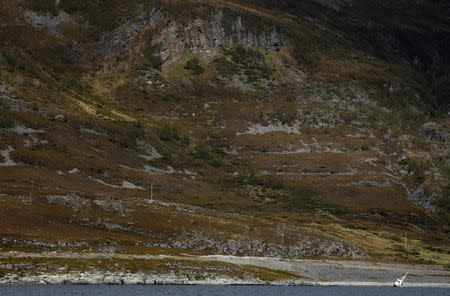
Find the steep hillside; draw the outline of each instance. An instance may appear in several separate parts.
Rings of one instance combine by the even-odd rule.
[[[81,253],[196,255],[222,254],[296,258],[332,258],[400,262],[449,264],[450,183],[449,50],[450,23],[447,3],[424,1],[396,1],[316,1],[219,1],[152,1],[2,0],[0,12],[0,250],[37,253],[45,251]],[[38,274],[48,268],[119,270],[146,270],[173,271],[174,264],[149,262],[140,266],[116,265],[124,259],[72,260],[63,264],[56,258],[35,257],[29,270],[21,259],[8,255],[0,267],[0,276],[16,269]],[[238,267],[205,265],[221,274],[236,274],[273,280],[290,279],[292,275],[249,266]],[[190,260],[179,263],[186,274],[196,272]]]

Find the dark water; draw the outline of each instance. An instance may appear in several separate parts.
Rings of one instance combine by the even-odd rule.
[[[5,285],[0,287],[0,296],[76,296],[145,296],[153,295],[196,296],[222,296],[226,295],[263,296],[281,296],[288,295],[311,296],[326,296],[341,295],[350,296],[375,295],[386,296],[391,295],[406,296],[450,296],[450,289],[430,288],[409,288],[373,287],[312,287],[307,286],[295,287],[255,286],[172,286],[112,286],[90,285],[83,286],[69,285],[65,286],[61,285],[50,286],[40,285]]]

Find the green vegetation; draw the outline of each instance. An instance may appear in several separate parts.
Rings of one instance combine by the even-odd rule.
[[[441,156],[434,160],[437,166],[441,171],[443,175],[447,180],[447,184],[444,187],[440,196],[436,201],[437,213],[438,217],[448,225],[450,225],[450,167],[450,155],[446,154]]]
[[[191,142],[191,140],[189,136],[186,132],[179,129],[174,125],[168,122],[163,122],[163,123],[159,125],[158,130],[159,138],[163,141],[167,142],[171,142],[180,144],[184,146],[188,146]]]
[[[110,136],[109,140],[114,143],[118,143],[122,148],[136,148],[136,139],[145,139],[145,132],[143,126],[139,122],[133,123],[120,122],[115,126],[111,128],[108,132]]]
[[[221,75],[225,77],[229,77],[231,76],[239,73],[239,67],[229,59],[226,57],[220,57],[215,59],[215,61],[216,67],[220,75]]]
[[[240,164],[234,164],[234,160],[228,158],[222,150],[214,146],[210,141],[192,133],[185,128],[167,121],[160,121],[156,129],[156,132],[159,136],[159,140],[163,141],[162,145],[166,148],[163,159],[175,167],[192,167],[206,172],[210,171],[221,170],[214,173],[222,174],[227,173],[237,168]]]
[[[254,32],[258,34],[262,33],[266,28],[270,27],[274,24],[264,18],[262,18],[246,11],[245,10],[237,12],[233,10],[225,8],[224,11],[223,16],[221,20],[221,25],[224,27],[226,35],[231,36],[236,33],[236,23],[239,18],[243,26]]]
[[[200,59],[196,56],[193,57],[193,58],[187,61],[184,67],[184,69],[188,70],[192,75],[199,75],[203,73],[204,72],[204,68],[202,67],[200,63]]]
[[[63,0],[60,7],[69,13],[81,14],[87,17],[88,21],[93,26],[86,36],[88,38],[97,38],[102,32],[114,29],[118,25],[120,21],[134,12],[140,0],[133,0],[125,2],[118,0],[88,1],[72,0]]]
[[[314,66],[321,59],[321,55],[320,51],[315,50],[316,47],[314,43],[316,39],[311,32],[306,31],[306,32],[299,31],[295,30],[288,30],[289,38],[293,45],[293,54],[294,58],[302,64],[305,64],[309,66]]]
[[[172,0],[169,6],[164,0],[158,0],[153,3],[154,7],[162,8],[166,12],[167,12],[176,19],[180,21],[188,21],[193,19],[197,17],[205,19],[208,16],[214,11],[212,6],[206,5],[200,1],[192,0]]]
[[[437,216],[448,225],[450,225],[450,185],[447,185],[444,189],[442,195],[438,198],[436,203],[437,209]]]
[[[221,76],[228,77],[236,74],[241,75],[245,75],[247,82],[252,83],[264,78],[265,79],[269,79],[273,73],[273,69],[268,66],[263,55],[259,50],[241,46],[237,46],[237,47],[230,49],[223,48],[224,56],[215,59],[216,68]]]
[[[26,0],[25,2],[28,8],[32,10],[37,11],[41,13],[46,13],[57,14],[57,9],[55,5],[55,1],[53,0]]]
[[[0,114],[0,128],[12,128],[14,125],[14,121],[11,117],[6,115],[7,114]]]
[[[102,175],[106,173],[107,171],[108,170],[103,167],[101,167],[97,165],[93,165],[89,167],[89,172],[90,172],[97,175]]]
[[[407,161],[408,167],[411,172],[412,172],[416,182],[422,182],[424,179],[426,170],[430,168],[431,164],[430,162],[422,159],[414,158],[408,158]]]
[[[151,67],[155,69],[161,70],[162,63],[161,58],[158,54],[157,51],[160,47],[156,45],[148,45],[144,51],[143,53],[144,57],[143,65],[146,65]]]
[[[137,0],[132,0],[125,3],[119,0],[88,1],[74,0],[62,0],[57,8],[54,0],[26,0],[26,4],[27,8],[43,13],[57,14],[58,10],[61,9],[71,14],[77,14],[86,16],[89,23],[92,27],[90,31],[84,36],[87,38],[97,38],[103,31],[114,29],[119,23],[123,19],[132,13],[136,9],[136,5],[141,1]]]
[[[232,190],[236,191],[240,194],[251,197],[260,202],[266,202],[278,204],[288,211],[305,211],[316,209],[323,206],[314,199],[315,193],[311,190],[306,188],[297,186],[293,188],[273,175],[264,175],[258,174],[253,171],[242,171],[242,173],[237,175],[225,176],[217,180],[218,184],[222,190]]]

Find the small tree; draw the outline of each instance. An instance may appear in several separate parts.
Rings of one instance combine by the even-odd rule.
[[[188,61],[184,67],[184,69],[185,69],[191,72],[191,74],[195,75],[199,75],[203,73],[204,71],[203,67],[200,64],[200,60],[197,58],[199,57],[194,57]]]

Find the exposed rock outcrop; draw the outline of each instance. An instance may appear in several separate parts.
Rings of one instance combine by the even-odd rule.
[[[239,45],[265,49],[270,50],[279,50],[282,45],[282,39],[279,33],[275,27],[260,28],[259,33],[245,26],[240,16],[226,16],[222,10],[219,10],[204,19],[197,18],[189,22],[179,22],[168,19],[160,18],[160,22],[156,25],[162,28],[152,37],[152,43],[160,47],[159,55],[164,63],[169,63],[180,58],[186,49],[205,57],[212,57],[217,53],[221,46],[228,47]]]
[[[314,239],[307,236],[298,237],[293,233],[291,239],[296,239],[295,243],[289,244],[282,244],[270,243],[259,240],[249,240],[244,238],[220,239],[216,239],[210,236],[206,236],[201,233],[193,232],[191,233],[186,233],[177,238],[171,239],[164,243],[151,242],[146,244],[147,247],[157,247],[203,251],[212,250],[215,254],[230,255],[261,256],[269,257],[290,258],[303,258],[309,256],[338,256],[360,258],[367,258],[366,254],[354,246],[350,244],[334,239]]]
[[[61,37],[62,33],[59,27],[60,24],[69,22],[71,21],[71,17],[69,14],[62,10],[55,16],[48,14],[40,14],[34,11],[30,10],[25,10],[24,15],[25,20],[29,22],[34,26],[40,28],[45,28],[49,34],[54,36]]]
[[[434,199],[432,194],[428,192],[422,187],[421,187],[408,193],[408,199],[414,203],[422,207],[425,211],[429,212],[433,212],[435,210],[435,206],[433,202]]]
[[[439,124],[435,122],[430,122],[423,124],[420,130],[429,140],[442,142],[449,141],[450,141],[450,132],[448,132],[442,124]]]
[[[163,64],[168,64],[181,58],[185,50],[189,50],[194,53],[209,58],[217,54],[221,47],[231,47],[239,45],[277,51],[281,48],[283,41],[280,33],[275,27],[271,26],[256,29],[250,28],[244,24],[241,17],[237,15],[227,15],[223,10],[217,10],[203,18],[198,17],[187,21],[179,21],[169,14],[154,8],[149,14],[142,13],[136,18],[124,20],[116,29],[101,36],[100,40],[94,43],[77,46],[78,57],[86,62],[94,60],[110,60],[129,49],[134,45],[140,35],[147,31],[154,32],[149,42],[154,46]]]

